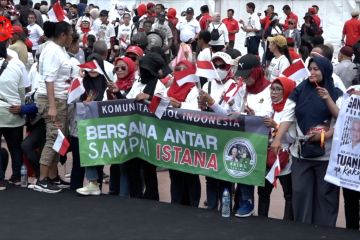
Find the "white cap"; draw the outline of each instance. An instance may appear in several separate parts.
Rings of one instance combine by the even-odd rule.
[[[216,59],[217,58],[221,58],[225,63],[229,65],[233,65],[234,62],[233,61],[230,55],[224,52],[216,52],[216,53],[212,55],[212,60]]]

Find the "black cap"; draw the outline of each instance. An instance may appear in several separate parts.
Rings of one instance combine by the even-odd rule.
[[[100,16],[108,16],[109,12],[106,10],[101,10],[100,12]]]
[[[191,13],[193,14],[194,13],[194,9],[192,7],[188,7],[186,10],[187,15],[188,14],[192,14]]]
[[[238,68],[236,74],[236,76],[239,76],[243,78],[247,78],[253,68],[260,66],[260,61],[258,56],[251,54],[247,54],[240,58],[238,65]]]

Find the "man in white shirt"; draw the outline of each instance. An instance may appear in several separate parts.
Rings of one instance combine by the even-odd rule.
[[[212,38],[209,44],[210,44],[214,53],[216,52],[221,51],[225,48],[227,48],[229,42],[228,31],[226,25],[221,22],[221,18],[220,14],[216,12],[213,16],[213,21],[209,24],[208,29],[211,34]],[[214,34],[213,30],[214,31],[218,31],[218,34]]]
[[[246,26],[244,21],[242,20],[238,21],[242,24],[241,28],[245,33],[246,31],[246,37],[245,44],[247,48],[247,52],[255,55],[259,55],[258,50],[260,42],[260,37],[257,36],[257,32],[261,31],[261,26],[259,17],[255,12],[255,4],[251,2],[250,2],[246,4],[246,10],[250,15],[246,24]]]
[[[209,31],[205,30],[204,30],[200,32],[198,36],[198,46],[199,46],[201,50],[197,57],[197,61],[211,61],[212,55],[209,43],[211,40],[211,35]],[[202,87],[208,80],[208,79],[203,77],[200,77],[200,82]]]
[[[130,44],[130,39],[132,27],[132,24],[130,23],[131,17],[129,13],[124,13],[121,20],[122,24],[118,27],[118,33],[117,38],[119,42],[120,50],[120,55],[124,55],[125,52],[127,48]]]
[[[108,52],[106,43],[103,41],[100,40],[95,42],[93,48],[93,52],[98,54],[103,58],[104,62],[104,68],[105,72],[108,77],[110,81],[114,82],[115,80],[114,71],[113,73],[114,67],[115,66],[106,60]]]
[[[108,20],[108,11],[104,10],[103,9],[100,13],[100,15],[101,25],[98,27],[94,26],[94,30],[96,34],[98,40],[102,40],[106,43],[108,51],[108,56],[109,56],[114,44],[115,40],[115,32],[114,27]]]
[[[180,41],[188,44],[192,44],[192,50],[195,51],[196,49],[196,40],[201,29],[200,26],[199,22],[194,18],[194,9],[190,7],[186,9],[186,14],[185,18],[181,18],[176,26],[176,29],[179,30],[180,34]]]
[[[164,12],[160,12],[157,19],[159,21],[155,21],[155,22],[152,26],[152,31],[158,32],[162,37],[164,41],[163,44],[163,50],[166,56],[167,60],[168,63],[170,59],[169,53],[170,54],[169,48],[170,49],[171,48],[173,41],[173,35],[171,30],[167,22],[165,22],[166,18],[166,13]]]
[[[29,38],[32,43],[32,50],[33,56],[35,59],[35,55],[37,48],[38,50],[39,40],[42,35],[43,37],[44,32],[42,28],[37,24],[36,23],[36,17],[35,13],[31,12],[30,12],[28,16],[28,25],[27,27]]]

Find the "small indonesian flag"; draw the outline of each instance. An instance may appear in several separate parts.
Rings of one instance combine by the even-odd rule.
[[[197,61],[197,67],[196,74],[197,76],[206,78],[211,79],[220,79],[216,70],[212,62],[210,61]]]
[[[281,75],[285,76],[290,79],[298,83],[299,83],[304,79],[308,78],[310,75],[310,73],[306,67],[302,59],[297,59],[287,68],[283,71]]]
[[[223,99],[225,102],[229,102],[236,94],[239,90],[241,86],[242,85],[239,85],[233,82],[233,84],[232,82],[228,89],[225,93]]]
[[[200,81],[199,77],[195,74],[196,72],[196,68],[197,67],[193,66],[180,71],[174,71],[174,78],[178,85],[181,86],[185,84],[186,83],[196,83]]]
[[[63,134],[59,128],[58,130],[58,134],[56,139],[52,148],[62,156],[66,155],[68,149],[70,145],[70,144]]]
[[[78,78],[75,78],[71,83],[71,85],[68,92],[68,98],[67,103],[70,104],[80,97],[84,92],[85,94],[85,89],[82,84]]]
[[[87,62],[83,64],[78,65],[80,68],[86,71],[95,71],[99,73],[100,74],[104,75],[104,73],[100,66],[99,65],[96,60],[92,60],[92,61]]]
[[[52,7],[48,12],[49,21],[54,22],[60,22],[65,20],[66,18],[65,13],[61,6],[60,1],[56,1],[58,2],[54,3]]]
[[[281,171],[280,164],[279,156],[277,154],[277,158],[272,167],[266,176],[266,179],[275,186],[275,189],[277,186],[276,181]]]
[[[155,114],[160,120],[166,110],[170,102],[170,100],[165,98],[160,95],[154,95],[148,107],[148,108],[150,112]]]

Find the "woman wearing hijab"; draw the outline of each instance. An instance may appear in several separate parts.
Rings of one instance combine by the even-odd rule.
[[[117,78],[116,82],[112,84],[107,92],[109,100],[114,99],[125,99],[127,94],[130,90],[134,82],[135,78],[135,73],[136,67],[135,63],[131,58],[127,57],[119,57],[115,59],[114,65],[115,65],[114,69]],[[127,172],[123,164],[112,164],[110,167],[110,175],[109,194],[116,195],[127,196],[129,195],[128,190]]]
[[[290,148],[290,152],[292,156],[292,165],[291,169],[292,173],[293,199],[294,220],[301,222],[334,227],[337,219],[339,200],[339,188],[336,186],[324,181],[330,155],[334,121],[337,116],[339,109],[338,107],[341,101],[341,91],[335,87],[332,77],[333,68],[331,63],[327,58],[315,56],[309,62],[310,77],[299,84],[289,97],[284,107],[283,114],[277,134],[271,145],[272,150],[277,153],[281,147],[281,140],[283,136],[289,128],[292,122],[296,122],[297,135],[296,142]]]
[[[236,75],[241,77],[245,85],[242,89],[245,89],[245,94],[243,99],[244,103],[244,111],[249,115],[268,117],[273,115],[273,111],[270,93],[270,82],[265,78],[265,74],[261,66],[259,58],[255,55],[251,54],[247,54],[240,58]],[[234,209],[237,209],[235,216],[240,217],[250,217],[254,212],[254,186],[242,184],[238,184]]]
[[[159,200],[158,184],[157,179],[156,167],[149,163],[138,158],[134,158],[126,162],[127,171],[129,182],[129,191],[130,197],[134,197],[155,200]],[[159,54],[150,52],[139,60],[139,79],[135,80],[130,92],[126,96],[126,98],[131,99],[135,98],[137,101],[150,100],[154,94],[156,89],[159,76],[159,70],[163,68],[165,62]],[[145,188],[145,192],[143,194],[143,189],[141,173],[141,168],[143,175]]]
[[[80,101],[84,102],[97,101],[101,101],[104,99],[104,95],[107,88],[107,76],[104,70],[104,62],[100,55],[96,54],[89,55],[88,61],[96,60],[98,64],[103,71],[105,75],[100,74],[95,71],[86,71],[83,80],[83,85],[85,89],[85,93],[80,97]],[[77,192],[82,195],[101,195],[101,189],[100,185],[102,181],[103,170],[103,166],[96,166],[94,167],[85,167],[85,175],[89,182],[88,185],[76,189],[76,193]],[[80,162],[79,147],[79,143],[77,138],[72,137],[73,156],[74,162],[71,179],[71,185],[74,189],[73,175],[75,175],[77,180],[81,182],[78,182],[77,182],[76,186],[82,185],[83,179],[83,171],[81,171]],[[76,121],[74,125],[76,129]]]
[[[195,83],[190,82],[186,83],[181,86],[178,85],[177,80],[181,79],[185,73],[192,69],[195,74],[196,69],[194,65],[190,62],[186,60],[182,60],[175,66],[174,73],[174,78],[170,87],[163,92],[157,92],[170,99],[170,105],[175,108],[189,109],[194,110],[198,110],[197,106],[198,90]],[[201,186],[199,176],[197,175],[169,169],[169,173],[171,182],[170,187],[171,199],[171,203],[189,205],[194,207],[198,207],[199,205],[201,193]],[[162,84],[159,80],[158,84]]]
[[[296,86],[296,82],[284,77],[276,78],[271,85],[270,89],[272,104],[274,111],[273,117],[265,117],[264,122],[267,127],[271,128],[271,132],[270,143],[276,134],[278,125],[282,118],[285,103],[289,96]],[[283,219],[289,220],[293,220],[292,205],[291,166],[291,161],[289,161],[289,155],[288,153],[290,144],[294,141],[295,135],[295,126],[292,124],[291,132],[282,138],[281,152],[279,154],[281,171],[278,178],[279,178],[284,193],[285,203],[284,215]],[[259,202],[258,207],[258,215],[268,217],[268,213],[270,204],[270,196],[274,185],[268,181],[265,181],[265,187],[258,187]],[[269,171],[276,159],[276,155],[268,151],[267,171]]]

